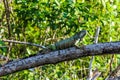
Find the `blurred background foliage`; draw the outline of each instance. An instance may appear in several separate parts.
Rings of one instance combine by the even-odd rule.
[[[46,46],[53,43],[65,38],[66,38],[74,34],[79,31],[84,29],[88,31],[88,33],[81,43],[85,45],[93,44],[95,33],[96,28],[100,25],[101,29],[98,42],[104,42],[119,41],[120,39],[120,1],[118,0],[8,0],[9,4],[10,24],[9,23],[11,36],[8,35],[9,33],[7,26],[8,26],[6,19],[5,13],[5,9],[4,5],[2,1],[0,3],[0,39],[10,39],[20,41],[24,41],[38,44]],[[72,61],[62,62],[55,65],[48,65],[42,66],[27,70],[22,71],[6,76],[5,76],[1,78],[6,80],[9,79],[22,80],[20,79],[29,80],[77,80],[81,79],[82,80],[86,80],[86,79],[88,75],[88,70],[89,64],[91,57],[84,57],[86,58],[77,59]],[[96,56],[93,62],[93,71],[96,67],[101,73],[101,74],[98,80],[102,80],[106,78],[109,73],[111,69],[111,66],[113,70],[119,63],[120,65],[120,55],[114,55],[114,57],[111,56],[113,55],[105,55],[103,56]],[[1,48],[0,51],[1,54],[6,55],[13,59],[20,58],[33,54],[34,54],[40,49],[37,47],[27,45],[17,44],[12,43],[12,49],[11,47],[10,52],[8,55],[7,48]],[[3,43],[5,42],[0,41],[0,46],[8,46],[8,43]],[[111,60],[113,58],[112,66],[109,64],[111,64]]]

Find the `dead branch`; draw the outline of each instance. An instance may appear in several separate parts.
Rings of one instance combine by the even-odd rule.
[[[11,32],[10,19],[10,14],[9,5],[7,0],[3,0],[4,5],[5,9],[6,17],[8,29],[8,33],[9,37],[8,35],[9,39],[11,36]]]
[[[89,72],[88,79],[86,80],[95,80],[95,78],[99,77],[98,76],[98,75],[97,74],[93,76],[93,74],[94,70],[92,73],[92,65],[94,58],[94,57],[93,55],[90,61],[89,68]],[[97,27],[94,39],[94,43],[93,41],[94,44],[98,43],[98,38],[100,30],[100,27]],[[93,77],[94,79],[92,79]],[[100,73],[99,74],[100,76]],[[97,76],[96,76],[96,75],[97,75]]]
[[[119,80],[120,78],[120,65],[118,65],[116,69],[112,71],[106,80]]]

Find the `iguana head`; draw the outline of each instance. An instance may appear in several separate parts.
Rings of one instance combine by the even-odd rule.
[[[83,30],[74,35],[74,37],[76,40],[79,39],[81,40],[86,34],[88,32],[85,30]]]
[[[87,31],[85,30],[80,31],[78,34],[80,39],[81,38],[82,38],[86,35]]]

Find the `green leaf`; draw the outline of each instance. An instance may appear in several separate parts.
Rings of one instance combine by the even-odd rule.
[[[3,52],[7,52],[7,49],[4,42],[0,40],[0,50]]]

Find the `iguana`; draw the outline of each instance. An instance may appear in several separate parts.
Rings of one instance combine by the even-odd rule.
[[[33,56],[38,55],[42,55],[51,51],[59,50],[64,49],[75,46],[75,43],[79,40],[80,42],[85,35],[86,35],[87,31],[85,30],[83,30],[79,32],[72,36],[73,37],[67,38],[65,39],[55,43],[56,44],[52,44],[43,49],[39,51],[39,54],[35,54],[28,56],[30,57]],[[11,62],[11,61],[15,61],[13,60],[8,60],[4,65]],[[21,59],[27,58],[29,57],[27,57],[25,57]]]
[[[85,30],[83,30],[79,32],[72,36],[73,37],[67,38],[65,39],[55,43],[56,44],[52,44],[48,46],[44,49],[38,52],[40,52],[40,54],[48,53],[47,52],[51,51],[64,49],[75,46],[75,43],[79,40],[80,42],[85,35],[86,35],[87,31]]]

